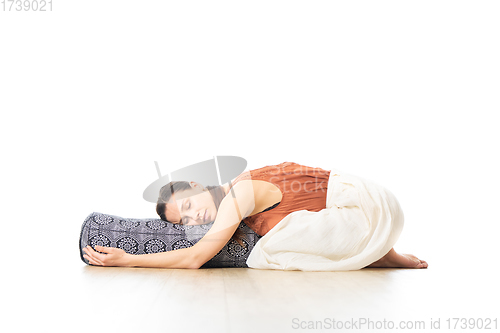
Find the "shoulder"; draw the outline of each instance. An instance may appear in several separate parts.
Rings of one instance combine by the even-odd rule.
[[[251,212],[252,212],[255,206],[255,191],[252,180],[242,180],[237,183],[231,188],[229,190],[227,194],[223,200],[228,205],[233,205],[237,206],[246,217]],[[233,204],[228,204],[231,202]]]
[[[237,194],[241,193],[242,195],[249,194],[249,193],[254,194],[258,192],[263,188],[267,188],[271,183],[265,180],[259,179],[244,179],[246,180],[241,180],[234,184],[232,188],[235,192]],[[230,194],[231,190],[230,189],[228,195]]]
[[[239,181],[231,187],[230,188],[228,194],[227,192],[227,196],[231,197],[232,196],[237,198],[238,197],[245,197],[249,195],[253,195],[253,194],[255,190],[254,185],[255,187],[254,181],[250,179],[245,179]]]

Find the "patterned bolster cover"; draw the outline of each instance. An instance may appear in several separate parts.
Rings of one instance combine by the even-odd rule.
[[[89,244],[93,249],[96,245],[121,248],[126,252],[132,254],[143,254],[163,252],[190,247],[197,243],[208,231],[212,226],[214,222],[203,225],[179,225],[166,222],[160,219],[140,219],[126,218],[94,212],[85,219],[82,226],[79,243],[80,257],[85,263],[90,264],[83,256],[83,248]],[[242,241],[247,247],[242,246],[234,240],[230,240],[214,257],[204,264],[201,268],[247,267],[246,261],[255,244],[261,237],[248,227],[244,222],[240,222],[239,228],[244,234]]]

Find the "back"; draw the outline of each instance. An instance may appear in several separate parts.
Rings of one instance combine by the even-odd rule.
[[[276,207],[253,215],[242,220],[246,224],[259,235],[263,236],[277,224],[286,216],[294,211],[305,210],[316,212],[326,208],[326,201],[327,189],[330,171],[319,168],[308,167],[292,162],[285,162],[277,165],[273,165],[245,172],[240,175],[231,182],[230,187],[234,186],[238,182],[242,180],[261,180],[269,182],[277,186],[282,193],[282,200]]]

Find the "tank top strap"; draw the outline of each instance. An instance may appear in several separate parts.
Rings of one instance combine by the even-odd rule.
[[[232,181],[231,181],[229,185],[229,189],[230,189],[240,181],[245,180],[252,180],[252,177],[249,171],[245,172],[244,172],[238,176]]]

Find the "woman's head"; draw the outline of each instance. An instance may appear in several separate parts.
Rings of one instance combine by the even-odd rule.
[[[218,206],[215,202],[214,198],[210,191],[198,183],[194,182],[174,181],[162,187],[160,191],[156,209],[160,218],[166,221],[177,224],[189,225],[206,224],[214,221],[217,214]]]
[[[226,194],[222,186],[208,186],[205,188],[196,182],[176,181],[172,181],[160,189],[159,197],[157,203],[156,210],[161,219],[171,223],[192,225],[195,224],[206,224],[214,221],[221,203]],[[244,238],[241,230],[237,229],[232,238],[242,246],[245,246],[242,240]]]

